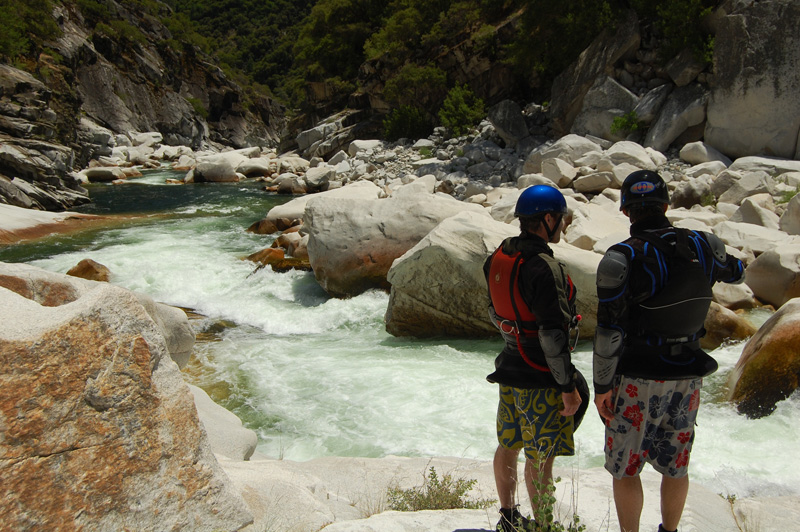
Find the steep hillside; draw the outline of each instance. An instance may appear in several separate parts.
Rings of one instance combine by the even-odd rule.
[[[189,146],[196,148],[219,146],[276,146],[284,126],[284,107],[249,83],[246,90],[230,78],[191,39],[196,36],[190,26],[181,26],[167,4],[155,1],[78,0],[74,2],[22,1],[10,0],[0,11],[0,20],[9,30],[0,41],[0,55],[7,63],[0,72],[0,135],[5,148],[0,161],[0,195],[9,203],[50,210],[67,207],[85,200],[85,195],[68,174],[75,167],[83,166],[92,158],[107,154],[119,142],[129,142],[137,132],[159,132],[164,144]]]

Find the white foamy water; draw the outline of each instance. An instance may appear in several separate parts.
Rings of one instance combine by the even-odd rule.
[[[206,317],[192,322],[198,330],[217,330],[219,341],[198,343],[188,379],[200,385],[225,406],[237,413],[260,436],[259,451],[271,457],[302,460],[323,456],[458,456],[490,460],[496,445],[494,430],[497,388],[484,380],[501,345],[500,341],[395,339],[384,331],[383,318],[389,295],[374,291],[346,300],[328,299],[310,273],[294,272],[279,274],[265,268],[254,273],[254,265],[240,258],[269,245],[271,238],[246,233],[244,229],[266,212],[267,204],[252,199],[242,207],[231,200],[175,207],[174,217],[100,232],[87,242],[74,244],[66,237],[55,238],[50,252],[35,247],[30,263],[52,271],[65,272],[86,256],[109,267],[113,275],[112,282],[169,304],[191,308]],[[726,379],[742,348],[742,343],[715,350],[721,370],[706,381],[692,460],[692,477],[719,492],[742,496],[798,493],[800,397],[783,401],[773,415],[759,420],[748,420],[723,401]],[[577,436],[578,456],[557,460],[558,465],[582,468],[602,466],[603,428],[592,405]],[[591,346],[584,341],[575,353],[576,364],[589,380],[591,376]]]

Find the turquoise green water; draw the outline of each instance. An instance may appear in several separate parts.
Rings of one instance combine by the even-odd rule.
[[[65,272],[84,258],[91,258],[111,269],[113,283],[150,295],[158,301],[192,309],[201,315],[191,322],[200,335],[215,340],[198,342],[185,377],[208,391],[212,397],[241,417],[259,435],[259,453],[301,461],[322,456],[460,456],[490,460],[495,447],[494,424],[497,388],[485,381],[501,342],[494,340],[414,340],[394,338],[385,332],[383,321],[389,294],[376,291],[346,300],[330,299],[309,272],[276,273],[267,268],[259,270],[242,258],[271,244],[272,237],[245,233],[245,229],[287,198],[268,194],[256,183],[192,185],[163,185],[170,172],[151,172],[144,178],[122,186],[98,185],[89,190],[96,203],[83,211],[142,216],[117,227],[0,248],[0,261],[29,263],[55,272]],[[783,401],[773,415],[758,421],[745,419],[723,400],[726,379],[741,351],[741,343],[716,350],[721,369],[706,382],[692,464],[694,478],[720,491],[741,495],[795,493],[800,460],[795,448],[800,435],[800,399]],[[602,465],[603,427],[591,411],[577,435],[578,454],[558,465],[585,468]],[[576,363],[589,379],[591,375],[591,346],[584,341],[575,353]]]

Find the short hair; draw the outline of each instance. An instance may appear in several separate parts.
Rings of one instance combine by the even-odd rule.
[[[529,216],[519,217],[520,224],[520,228],[523,233],[535,233],[539,228],[543,222],[546,213],[535,216]]]
[[[638,204],[634,204],[627,207],[628,215],[632,223],[635,223],[642,220],[653,217],[659,217],[664,216],[663,204],[659,203],[642,203]]]

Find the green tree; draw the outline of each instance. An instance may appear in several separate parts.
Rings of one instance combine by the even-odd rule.
[[[10,60],[23,55],[32,55],[34,51],[40,48],[42,41],[56,37],[60,34],[60,30],[51,15],[53,6],[49,0],[0,0],[0,57]]]
[[[660,52],[663,59],[667,60],[686,48],[691,49],[699,59],[706,59],[706,49],[713,40],[704,27],[704,20],[719,2],[715,0],[631,0],[632,5],[642,19],[654,21],[656,28],[664,39],[664,43]]]
[[[401,138],[418,139],[427,137],[433,132],[433,125],[428,115],[423,109],[410,105],[404,105],[391,111],[387,117],[383,120],[383,130],[384,136],[387,140],[394,141]]]
[[[441,124],[444,126],[456,136],[460,136],[464,134],[473,126],[485,117],[485,108],[483,100],[476,97],[470,88],[466,85],[455,85],[448,93],[438,114]]]
[[[612,27],[621,10],[619,2],[611,0],[568,0],[560,2],[553,2],[549,0],[522,0],[518,3],[524,8],[521,15],[516,38],[506,49],[507,59],[521,75],[527,76],[529,83],[545,87],[584,50],[603,29]]]
[[[446,74],[439,68],[431,64],[423,66],[410,63],[400,68],[396,75],[386,82],[384,90],[384,96],[388,102],[397,106],[410,105],[425,109],[430,113],[439,108],[446,92]]]

